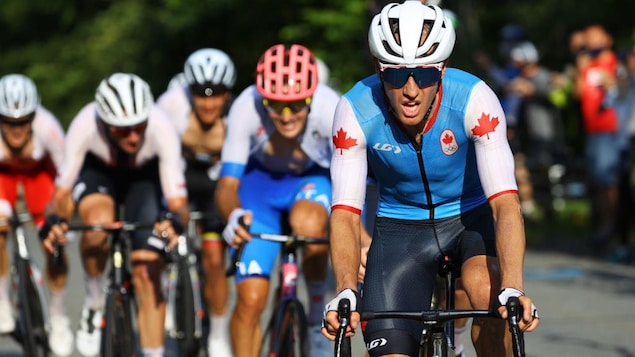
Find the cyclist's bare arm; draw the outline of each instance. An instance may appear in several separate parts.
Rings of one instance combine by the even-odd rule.
[[[521,209],[518,194],[509,192],[498,196],[490,200],[491,205],[496,226],[496,238],[497,254],[500,266],[501,286],[504,288],[509,287],[524,291],[523,280],[523,269],[525,250],[525,235]],[[539,324],[539,320],[532,317],[533,312],[531,299],[527,296],[523,296],[519,299],[523,307],[523,317],[520,323],[521,329],[528,331],[534,330]],[[501,306],[498,310],[503,318],[507,318],[507,312],[505,306]]]
[[[359,214],[343,209],[334,209],[331,214],[330,225],[331,229],[330,236],[330,251],[336,283],[336,292],[340,292],[346,289],[351,289],[357,292],[358,274],[361,261],[361,219]],[[339,327],[338,315],[336,311],[329,311],[325,317],[326,327],[326,337],[333,341]],[[350,327],[353,332],[358,326],[360,319],[360,314],[354,311],[351,315]]]
[[[223,217],[224,222],[228,222],[230,216],[234,210],[242,207],[238,195],[238,189],[240,185],[240,180],[234,177],[226,176],[219,179],[215,193],[215,201],[222,217]],[[236,230],[236,236],[233,245],[237,245],[243,241],[248,241],[251,237],[247,231],[241,227]],[[250,226],[252,217],[249,213],[245,215],[244,223]]]

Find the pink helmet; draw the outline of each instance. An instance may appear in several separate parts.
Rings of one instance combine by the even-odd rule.
[[[287,101],[292,101],[301,100],[312,96],[318,84],[318,67],[316,59],[310,51],[302,45],[294,44],[287,48],[282,44],[278,44],[273,46],[266,50],[259,60],[256,69],[256,85],[259,92],[263,97],[270,100]]]

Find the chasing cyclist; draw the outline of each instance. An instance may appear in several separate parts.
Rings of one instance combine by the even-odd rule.
[[[163,200],[167,201],[167,210],[179,218],[182,225],[188,218],[188,207],[185,180],[181,168],[179,139],[166,115],[155,107],[150,89],[146,82],[134,74],[115,73],[101,81],[97,89],[94,102],[87,104],[71,122],[67,135],[63,167],[57,179],[54,200],[55,214],[69,221],[76,207],[81,221],[86,224],[101,224],[113,222],[120,216],[119,208],[123,205],[125,212],[120,219],[137,222],[155,221],[165,210]],[[164,329],[165,301],[161,291],[161,275],[164,265],[162,255],[166,242],[154,235],[167,236],[170,245],[176,244],[176,234],[170,220],[165,219],[155,225],[154,230],[139,230],[133,233],[131,258],[134,290],[137,304],[137,322],[143,356],[164,356]],[[86,296],[76,340],[78,351],[85,356],[96,356],[99,352],[101,333],[100,325],[105,301],[103,276],[108,256],[107,236],[105,232],[86,231],[82,237],[80,246],[86,281]],[[66,243],[65,224],[54,224],[43,243],[51,251],[54,242]]]
[[[224,264],[226,245],[221,235],[224,225],[213,199],[220,171],[220,157],[225,135],[225,122],[223,117],[231,99],[231,91],[236,79],[236,72],[233,62],[225,52],[212,48],[203,48],[192,53],[187,59],[184,66],[184,75],[186,84],[167,91],[157,101],[157,106],[165,111],[173,122],[181,138],[182,152],[186,167],[185,174],[190,205],[193,210],[204,212],[204,218],[201,225],[202,231],[201,261],[205,279],[204,294],[209,311],[210,329],[208,340],[208,355],[231,356],[226,309],[228,298],[228,280],[225,275]]]
[[[64,152],[64,132],[57,118],[40,104],[40,99],[35,83],[23,74],[9,74],[0,78],[0,126],[1,130],[0,151],[0,218],[6,219],[11,217],[17,196],[17,186],[20,181],[24,186],[26,203],[38,228],[44,224],[46,208],[53,195],[55,177],[61,165]],[[52,254],[46,254],[46,276],[50,294],[49,309],[50,320],[49,345],[53,353],[58,356],[69,356],[73,351],[73,335],[65,308],[66,285],[68,267],[65,255],[58,263],[53,263]],[[0,333],[7,333],[16,328],[8,295],[8,255],[6,249],[7,225],[0,227]]]
[[[523,330],[532,331],[539,325],[535,307],[523,291],[524,229],[514,174],[513,158],[506,136],[505,117],[496,96],[484,82],[466,72],[446,66],[455,42],[455,33],[451,23],[439,7],[425,5],[419,0],[407,0],[403,4],[389,3],[371,22],[368,38],[377,73],[359,82],[343,96],[337,108],[332,133],[335,149],[331,166],[333,185],[333,203],[330,221],[331,255],[338,294],[325,308],[325,335],[332,341],[339,325],[336,311],[338,302],[344,297],[351,298],[353,311],[358,307],[371,311],[387,310],[422,311],[429,308],[439,263],[445,254],[452,256],[461,265],[461,281],[474,309],[487,309],[493,304],[504,305],[510,296],[519,296],[525,311],[520,325]],[[363,332],[370,356],[417,355],[421,330],[420,323],[403,320],[374,320],[367,323]],[[366,176],[369,171],[373,173],[380,191],[373,238],[367,258],[362,301],[356,290],[360,251],[360,215],[364,201]],[[505,347],[510,335],[505,332],[505,320],[476,318],[471,332],[478,356],[502,356],[511,354]],[[350,335],[359,324],[360,314],[353,312]],[[498,307],[499,314],[506,316],[505,307]]]
[[[331,88],[318,83],[317,62],[310,50],[298,44],[287,46],[279,44],[268,48],[259,59],[256,70],[256,83],[247,88],[236,98],[229,112],[226,142],[223,147],[221,176],[216,193],[216,202],[227,223],[223,236],[230,245],[235,246],[247,242],[235,280],[237,284],[237,303],[231,319],[232,345],[236,356],[257,356],[261,345],[262,334],[260,319],[267,302],[270,275],[279,252],[279,243],[251,239],[249,233],[238,224],[242,216],[253,232],[270,233],[285,233],[285,225],[294,233],[303,236],[326,237],[330,204],[331,188],[328,168],[332,153],[330,135],[334,111],[340,97]],[[331,347],[319,334],[325,288],[325,279],[327,268],[327,247],[323,245],[311,245],[304,248],[303,270],[310,298],[309,314],[311,356],[332,355]]]

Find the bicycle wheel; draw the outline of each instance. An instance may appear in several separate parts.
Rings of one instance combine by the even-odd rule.
[[[15,263],[17,271],[17,277],[19,280],[19,295],[18,308],[19,312],[18,321],[17,337],[21,343],[25,356],[30,357],[37,357],[48,356],[49,351],[47,331],[45,325],[44,311],[42,303],[41,296],[33,276],[36,273],[28,260],[18,258]]]
[[[176,338],[178,343],[180,355],[192,355],[197,354],[200,347],[200,342],[198,336],[196,336],[197,310],[196,312],[194,292],[188,264],[185,259],[180,259],[178,263],[178,271],[177,275],[174,317],[176,332]]]
[[[130,295],[117,290],[113,290],[108,293],[106,304],[105,324],[102,333],[102,356],[107,357],[134,356],[134,333],[132,325],[132,318],[131,299]]]
[[[277,356],[282,357],[308,357],[309,353],[307,337],[307,324],[304,310],[300,302],[296,300],[288,300],[282,307],[282,314],[278,326]]]

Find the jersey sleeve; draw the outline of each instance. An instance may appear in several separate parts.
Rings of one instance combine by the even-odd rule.
[[[151,134],[156,141],[155,145],[159,159],[159,171],[161,186],[163,194],[166,198],[185,197],[187,196],[184,173],[184,169],[181,158],[181,146],[179,137],[175,130],[173,125],[165,114],[155,106],[151,112],[149,120],[153,121],[152,125],[154,129]]]
[[[74,184],[78,176],[89,147],[97,130],[95,120],[95,108],[92,102],[83,108],[75,117],[68,128],[64,148],[64,152],[62,164],[56,180],[56,185],[70,190]]]
[[[238,178],[242,177],[245,168],[249,158],[252,142],[252,138],[257,132],[261,126],[260,116],[255,107],[255,86],[250,86],[239,95],[232,104],[227,117],[227,128],[225,141],[223,145],[221,156],[222,165],[221,170],[220,177],[230,176]]]
[[[58,173],[60,171],[64,155],[64,131],[58,119],[49,111],[42,107],[39,107],[36,116],[37,123],[34,127],[34,135],[43,147],[45,152],[49,153]]]
[[[363,208],[365,196],[367,173],[368,168],[367,163],[366,138],[349,102],[346,98],[342,98],[339,102],[335,112],[332,133],[334,151],[331,162],[332,198],[332,209],[345,209],[360,214]]]
[[[514,170],[514,158],[507,137],[507,128],[506,119],[500,103],[496,95],[482,80],[473,89],[466,110],[465,130],[467,134],[474,142],[479,177],[486,197],[491,199],[505,192],[518,192]]]

